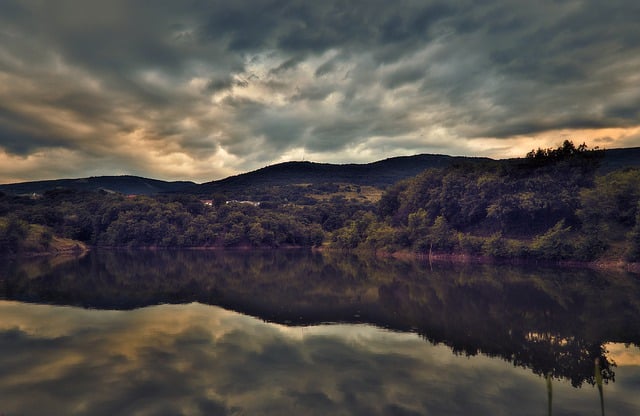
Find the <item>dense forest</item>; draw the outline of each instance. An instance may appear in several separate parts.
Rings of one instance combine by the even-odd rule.
[[[341,227],[358,212],[365,210],[373,211],[374,207],[371,203],[350,201],[340,198],[311,205],[255,203],[248,201],[225,201],[224,197],[210,202],[186,195],[134,196],[100,192],[84,192],[67,190],[47,191],[42,197],[0,196],[0,251],[17,254],[21,251],[28,251],[34,245],[26,243],[35,240],[42,242],[36,251],[46,251],[46,244],[54,236],[66,237],[92,246],[113,247],[250,247],[317,246],[323,243],[325,235]]]
[[[377,206],[377,215],[362,213],[332,235],[334,246],[348,248],[365,247],[388,250],[410,249],[419,253],[457,253],[488,256],[496,258],[531,258],[549,260],[569,260],[624,259],[635,262],[640,260],[640,169],[631,168],[616,171],[603,175],[596,174],[604,152],[567,141],[558,149],[540,149],[531,152],[523,159],[453,166],[445,169],[430,169],[411,179],[399,182],[384,193]]]
[[[640,168],[627,168],[603,174],[599,169],[605,152],[566,141],[562,146],[552,149],[538,149],[519,159],[464,162],[428,169],[414,177],[402,180],[375,194],[375,189],[357,185],[330,183],[273,187],[248,201],[233,201],[233,195],[218,194],[208,195],[161,194],[150,196],[58,189],[35,195],[21,196],[0,194],[0,252],[13,254],[32,251],[45,251],[52,242],[66,238],[92,246],[115,247],[247,247],[326,246],[347,250],[406,251],[425,254],[464,254],[497,258],[517,258],[592,261],[597,259],[640,261]]]

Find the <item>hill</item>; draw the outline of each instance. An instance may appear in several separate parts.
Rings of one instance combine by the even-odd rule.
[[[116,192],[126,194],[150,195],[165,192],[174,192],[195,185],[195,182],[182,181],[170,182],[159,180],[127,175],[121,176],[104,176],[74,179],[63,179],[38,181],[0,185],[0,192],[19,195],[28,194],[42,194],[47,191],[58,189],[69,189],[79,191],[90,191],[103,190],[109,192]]]
[[[465,157],[458,157],[443,155],[422,154],[413,156],[396,157],[366,164],[337,164],[306,162],[287,162],[269,166],[250,172],[215,181],[205,183],[183,190],[195,194],[210,194],[219,193],[229,195],[239,195],[260,194],[269,188],[278,187],[308,185],[333,184],[339,183],[360,186],[369,186],[377,188],[383,188],[393,184],[400,180],[414,176],[429,168],[445,167],[458,163],[475,163],[492,160],[487,158]]]
[[[487,162],[493,160],[488,158],[427,154],[410,156],[395,157],[367,164],[334,164],[296,161],[280,163],[249,172],[214,181],[198,184],[187,181],[170,182],[128,175],[118,176],[105,176],[74,179],[64,179],[28,182],[0,185],[0,192],[20,195],[37,193],[42,194],[48,190],[61,189],[69,189],[81,191],[92,191],[101,190],[126,194],[149,195],[163,193],[181,193],[204,196],[220,194],[232,199],[271,200],[270,194],[285,189],[289,199],[298,199],[304,195],[336,195],[337,189],[328,189],[327,184],[342,184],[357,187],[370,187],[369,192],[383,189],[401,180],[415,176],[429,168],[442,168],[458,164]],[[613,149],[606,150],[597,174],[604,174],[627,167],[640,167],[640,147],[635,148]],[[519,160],[510,158],[511,162]]]
[[[603,159],[600,164],[598,171],[599,174],[604,174],[612,172],[616,170],[632,167],[640,167],[640,147],[636,147],[632,148],[625,148],[609,149],[605,150]]]
[[[366,164],[337,164],[306,162],[301,161],[280,163],[249,172],[219,180],[208,182],[183,189],[182,192],[197,194],[212,194],[217,193],[238,195],[259,194],[268,188],[295,185],[316,185],[326,183],[337,183],[384,188],[399,181],[416,175],[430,168],[442,168],[458,164],[487,162],[493,159],[478,157],[468,157],[428,154],[396,157]],[[640,147],[632,148],[606,150],[598,171],[599,174],[605,174],[626,167],[640,167]]]

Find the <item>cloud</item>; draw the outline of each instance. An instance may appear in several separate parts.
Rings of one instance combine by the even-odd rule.
[[[149,3],[82,1],[44,3],[33,0],[6,0],[0,7],[0,148],[6,155],[2,162],[65,151],[82,156],[104,175],[118,170],[169,179],[211,180],[232,173],[257,168],[303,149],[323,161],[355,160],[349,150],[367,148],[368,162],[391,154],[430,152],[511,156],[523,136],[532,138],[562,130],[634,129],[638,127],[640,46],[634,17],[640,12],[637,2],[549,1],[521,5],[501,0],[479,3],[463,1],[342,2],[335,0],[318,3],[288,0],[242,1],[223,3],[164,1]],[[3,174],[0,181],[37,178],[38,172]],[[544,143],[531,139],[529,148],[561,141],[548,138]],[[69,174],[83,177],[87,168],[80,166]],[[634,140],[611,143],[615,145],[640,145]],[[500,140],[501,146],[485,146],[486,140]],[[51,170],[48,175],[66,174],[68,170]],[[436,148],[434,143],[450,143]]]

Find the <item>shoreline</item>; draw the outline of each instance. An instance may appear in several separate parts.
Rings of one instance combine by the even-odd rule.
[[[349,252],[360,254],[371,255],[380,258],[391,258],[399,260],[416,260],[424,262],[466,264],[489,264],[523,266],[550,266],[566,268],[576,268],[609,271],[627,272],[640,274],[640,263],[628,262],[620,259],[614,260],[598,260],[589,262],[576,260],[560,260],[556,261],[527,258],[502,258],[461,253],[417,253],[407,250],[403,250],[392,252],[381,250],[370,250],[362,249],[346,250],[327,247],[315,247],[311,250],[322,252]]]
[[[11,259],[20,258],[28,258],[51,257],[63,256],[68,257],[82,257],[89,253],[92,249],[91,247],[83,244],[82,245],[78,244],[77,246],[66,248],[49,250],[23,251],[16,253],[0,253],[0,257]]]
[[[370,255],[380,258],[391,258],[399,260],[416,260],[426,262],[463,264],[504,264],[522,266],[551,266],[567,268],[577,268],[607,271],[629,272],[640,275],[640,263],[629,262],[619,259],[598,260],[594,261],[562,260],[555,261],[526,258],[501,258],[460,253],[417,253],[406,250],[391,252],[380,250],[364,250],[360,249],[346,250],[323,246],[317,247],[293,246],[267,247],[239,246],[235,247],[213,246],[175,247],[147,246],[143,247],[109,246],[89,246],[82,243],[68,249],[47,251],[27,252],[12,255],[9,257],[25,257],[68,256],[81,257],[93,250],[120,251],[175,251],[175,250],[228,252],[246,252],[256,250],[266,251],[289,250],[308,250],[314,252],[352,253]]]
[[[415,253],[408,251],[401,251],[389,253],[376,251],[375,254],[378,257],[385,257],[408,260],[413,259],[432,262],[443,262],[465,264],[505,264],[525,266],[529,265],[552,266],[568,268],[580,268],[606,271],[607,270],[623,271],[640,274],[640,263],[627,262],[621,259],[615,260],[596,260],[591,262],[575,260],[560,260],[556,261],[525,258],[503,258],[457,253]]]

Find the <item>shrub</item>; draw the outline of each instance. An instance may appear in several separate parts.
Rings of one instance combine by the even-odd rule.
[[[575,249],[571,242],[571,227],[564,227],[564,220],[561,220],[552,227],[545,233],[535,238],[532,243],[531,246],[532,251],[535,256],[542,259],[555,260],[568,259],[573,257]]]

